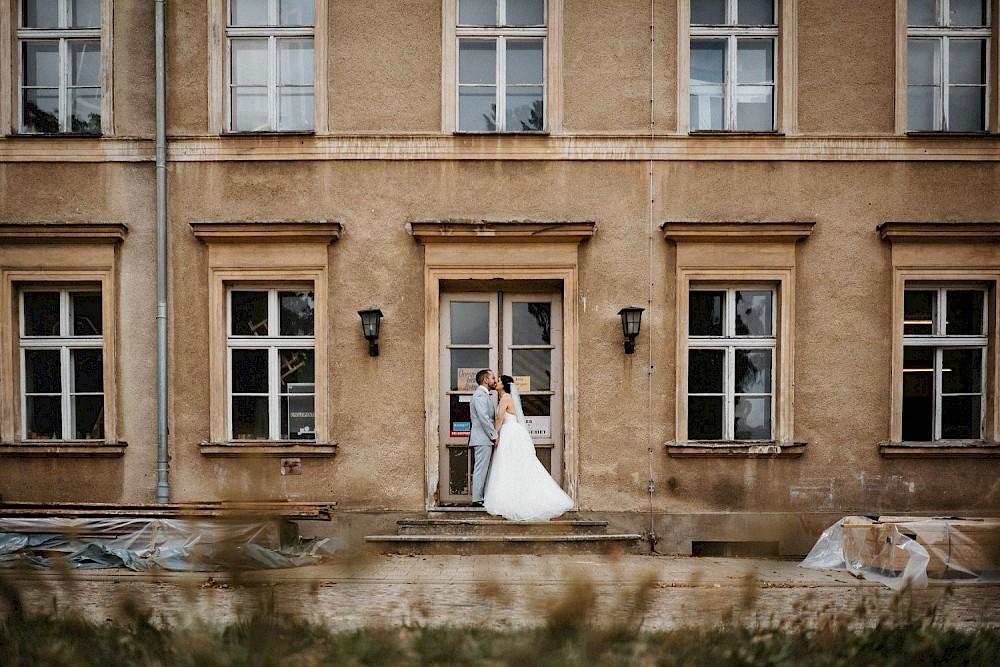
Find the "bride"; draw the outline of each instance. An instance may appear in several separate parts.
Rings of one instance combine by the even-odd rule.
[[[512,376],[502,375],[497,386],[499,400],[496,426],[499,436],[496,443],[485,491],[484,508],[490,515],[501,515],[510,521],[543,521],[559,515],[572,508],[573,501],[556,483],[536,457],[534,445],[525,425],[523,410]]]

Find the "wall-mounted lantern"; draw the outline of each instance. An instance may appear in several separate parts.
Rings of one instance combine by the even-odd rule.
[[[633,354],[635,350],[635,340],[640,331],[641,319],[643,308],[635,307],[622,308],[618,313],[621,317],[623,333],[625,337],[624,350],[626,354]]]
[[[380,332],[380,322],[383,315],[380,309],[367,310],[357,311],[362,321],[362,331],[369,344],[369,352],[370,356],[379,356],[378,340]]]

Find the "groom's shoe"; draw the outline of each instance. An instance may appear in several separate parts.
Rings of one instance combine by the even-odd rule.
[[[481,508],[485,505],[483,501],[475,501],[471,503],[471,507]]]

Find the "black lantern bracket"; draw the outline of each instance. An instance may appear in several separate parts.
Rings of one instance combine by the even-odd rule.
[[[644,308],[636,307],[627,307],[621,309],[618,313],[621,318],[623,334],[625,338],[624,345],[624,352],[627,354],[633,354],[635,350],[635,340],[640,331],[641,323],[641,318]]]
[[[383,314],[379,308],[357,311],[362,321],[362,331],[365,338],[369,344],[369,355],[374,357],[379,355],[379,350],[378,341],[380,333],[380,324]]]

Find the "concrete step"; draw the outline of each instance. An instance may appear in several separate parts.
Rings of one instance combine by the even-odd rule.
[[[404,519],[397,522],[397,531],[399,535],[556,535],[564,534],[577,535],[600,535],[606,533],[608,523],[604,521],[584,520],[556,520],[532,522],[511,522],[503,519],[485,518],[421,518],[417,519]]]
[[[438,555],[450,554],[465,555],[505,554],[520,555],[595,553],[643,553],[642,535],[636,534],[555,534],[545,535],[529,534],[473,535],[407,534],[403,535],[372,535],[365,538],[369,548],[380,553],[415,555],[419,554]]]

